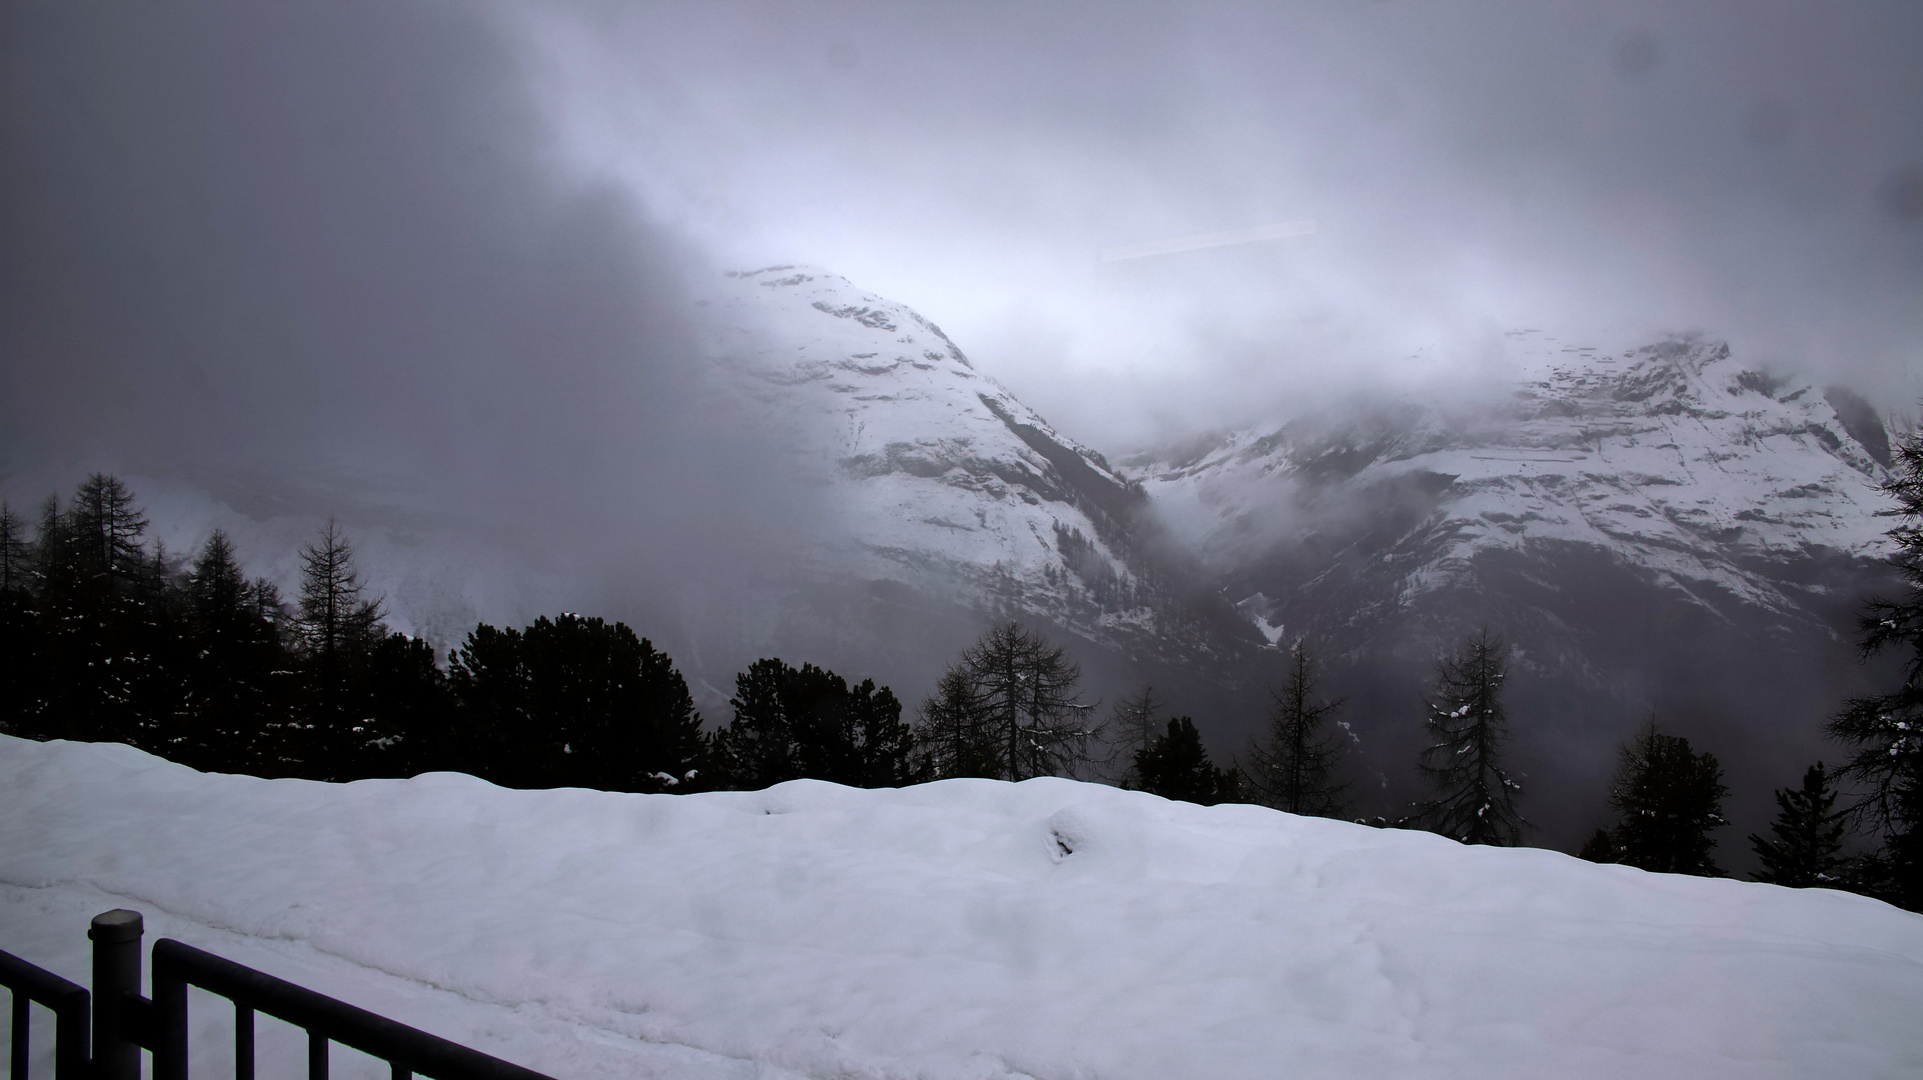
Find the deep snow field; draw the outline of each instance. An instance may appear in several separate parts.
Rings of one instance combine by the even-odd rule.
[[[143,911],[151,941],[169,935],[567,1080],[621,1077],[1085,1078],[1464,1077],[1911,1077],[1923,1075],[1923,918],[1849,894],[1650,874],[1540,850],[1467,848],[1425,833],[1386,831],[1243,806],[1205,808],[1068,780],[950,781],[902,790],[860,791],[804,780],[760,792],[681,796],[506,790],[454,773],[340,785],[196,773],[123,746],[0,740],[0,946],[85,985],[88,919],[114,906]],[[195,991],[195,1076],[231,1077],[231,1009]],[[299,1036],[263,1018],[261,1076],[304,1076]],[[385,1077],[385,1068],[336,1046],[335,1077]],[[35,1032],[35,1079],[51,1076],[51,1025]]]

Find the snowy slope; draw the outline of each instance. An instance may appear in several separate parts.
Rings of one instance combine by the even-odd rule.
[[[858,289],[845,279],[813,267],[781,266],[726,275],[700,299],[717,329],[708,347],[713,360],[732,374],[745,397],[759,403],[764,423],[781,431],[845,529],[814,538],[813,571],[853,581],[888,580],[979,608],[1002,606],[1066,623],[1087,631],[1154,632],[1158,613],[1128,539],[1143,497],[1099,455],[1064,437],[995,381],[979,373],[938,327],[911,309]]]
[[[1882,481],[1888,436],[1878,424],[1840,417],[1837,408],[1806,380],[1774,378],[1749,369],[1722,344],[1691,337],[1609,355],[1524,331],[1511,336],[1520,373],[1508,398],[1493,407],[1395,404],[1346,423],[1297,422],[1272,431],[1234,432],[1185,455],[1158,454],[1136,459],[1158,511],[1225,572],[1248,566],[1291,544],[1308,544],[1332,559],[1345,544],[1360,542],[1395,564],[1397,602],[1405,607],[1431,592],[1465,584],[1476,558],[1493,551],[1551,553],[1586,547],[1644,572],[1696,604],[1736,603],[1797,619],[1804,599],[1785,588],[1783,569],[1814,560],[1871,560],[1884,553]]]
[[[123,747],[0,739],[0,944],[84,982],[86,919],[114,905],[143,910],[151,929],[361,1003],[560,1077],[1172,1078],[1367,1077],[1902,1077],[1923,1071],[1923,1034],[1912,1014],[1923,993],[1923,919],[1854,895],[1648,874],[1536,850],[1468,849],[1428,834],[1385,831],[1242,806],[1204,808],[1072,781],[952,781],[897,791],[858,791],[805,780],[761,792],[678,796],[506,791],[454,774],[344,785],[199,774]],[[231,1010],[195,997],[197,1074],[223,1075]],[[299,1038],[269,1025],[263,1076],[299,1068]],[[371,1062],[340,1052],[334,1071],[350,1080],[385,1075]]]

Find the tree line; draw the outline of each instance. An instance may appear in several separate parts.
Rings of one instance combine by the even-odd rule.
[[[1341,700],[1322,695],[1317,661],[1307,641],[1291,648],[1261,732],[1225,767],[1211,761],[1193,717],[1169,716],[1149,686],[1125,696],[1104,714],[1080,695],[1080,671],[1061,646],[1013,622],[992,627],[957,657],[910,719],[889,687],[767,657],[736,676],[729,723],[708,731],[673,660],[623,623],[566,613],[517,629],[478,624],[440,664],[428,642],[390,630],[379,599],[367,597],[348,539],[331,519],[301,551],[300,594],[289,602],[269,580],[248,577],[221,531],[186,559],[144,542],[148,522],[118,478],[94,474],[64,504],[50,496],[33,530],[0,504],[0,643],[9,659],[0,678],[0,731],[25,737],[125,742],[200,769],[339,781],[455,769],[511,787],[579,786],[648,793],[756,787],[807,777],[867,788],[963,776],[1018,781],[1045,774],[1100,779],[1194,803],[1253,802],[1297,814],[1346,818],[1354,811]],[[1869,601],[1860,623],[1863,653],[1903,653],[1905,681],[1891,693],[1849,701],[1827,726],[1850,755],[1839,770],[1812,764],[1797,787],[1780,789],[1769,836],[1751,835],[1763,882],[1853,889],[1920,911],[1923,907],[1923,434],[1901,440],[1889,483],[1904,597]],[[1401,815],[1367,824],[1432,830],[1467,844],[1520,845],[1528,825],[1518,808],[1524,789],[1506,766],[1508,649],[1486,628],[1462,640],[1436,663],[1422,715],[1428,742],[1414,765],[1430,794]],[[1726,790],[1718,760],[1652,722],[1621,749],[1604,824],[1584,844],[1582,857],[1666,872],[1721,876],[1714,854]],[[1869,850],[1844,853],[1851,831],[1870,838]]]
[[[454,769],[512,787],[585,786],[617,791],[668,792],[760,787],[804,777],[873,788],[963,775],[1014,780],[1080,770],[1096,759],[1102,728],[1079,695],[1080,672],[1061,647],[1012,623],[992,628],[962,654],[912,719],[890,688],[813,666],[764,657],[736,676],[729,723],[708,732],[672,659],[623,623],[566,613],[519,628],[479,624],[439,663],[429,643],[389,629],[380,599],[368,596],[347,537],[331,519],[302,550],[299,593],[290,601],[267,579],[249,577],[220,530],[187,559],[145,541],[148,523],[123,481],[96,473],[64,504],[50,496],[33,530],[9,507],[0,505],[0,640],[9,659],[0,689],[0,732],[29,738],[124,742],[199,769],[336,781]]]

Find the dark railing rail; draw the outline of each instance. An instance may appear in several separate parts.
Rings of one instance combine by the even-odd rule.
[[[29,1080],[31,1003],[37,1002],[51,1010],[56,1018],[55,1054],[55,1080],[86,1080],[90,1062],[89,1051],[90,994],[87,990],[4,951],[0,951],[0,984],[11,989],[10,1080]]]
[[[284,1020],[309,1032],[309,1080],[327,1080],[327,1043],[336,1042],[389,1062],[394,1080],[417,1074],[439,1080],[549,1080],[546,1076],[173,940],[161,939],[152,948],[155,1013],[163,1029],[185,1033],[186,986],[197,986],[235,1002],[237,1049],[251,1043],[252,1013],[257,1011]],[[187,1080],[185,1039],[164,1040],[165,1046],[155,1049],[154,1080]],[[236,1080],[252,1080],[252,1056],[237,1054]]]
[[[87,1055],[89,991],[11,956],[0,952],[0,982],[14,988],[12,1080],[27,1080],[27,1004],[30,999],[50,1006],[59,1018],[56,1080],[139,1080],[139,1051],[152,1052],[153,1080],[189,1080],[187,987],[194,986],[231,1000],[235,1008],[235,1080],[254,1080],[254,1014],[264,1013],[304,1029],[308,1036],[308,1080],[328,1080],[328,1045],[334,1041],[388,1062],[393,1080],[408,1080],[416,1074],[436,1080],[552,1080],[543,1075],[174,940],[161,938],[152,948],[152,1000],[139,996],[142,920],[138,912],[115,910],[96,917],[88,936],[94,941],[91,1061]]]

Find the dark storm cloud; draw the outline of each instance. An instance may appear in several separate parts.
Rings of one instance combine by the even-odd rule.
[[[585,544],[706,557],[732,540],[784,529],[807,505],[690,361],[693,337],[681,280],[706,268],[814,261],[918,308],[1068,433],[1104,449],[1338,399],[1380,382],[1444,385],[1501,369],[1505,328],[1642,336],[1682,328],[1732,337],[1748,357],[1853,383],[1882,407],[1922,394],[1923,10],[1915,5],[1395,3],[1285,5],[147,4],[12,3],[0,10],[0,335],[0,452],[13,476],[87,469],[314,478],[531,537],[567,532]],[[1101,265],[1100,249],[1301,219],[1317,221],[1315,235]]]
[[[816,260],[929,312],[988,368],[1077,435],[1099,442],[1135,432],[1159,408],[1180,428],[1354,379],[1409,377],[1395,362],[1420,348],[1473,358],[1515,326],[1640,338],[1688,328],[1730,337],[1755,359],[1855,382],[1884,404],[1922,392],[1923,229],[1907,209],[1923,157],[1923,9],[1912,4],[1396,3],[590,7],[545,39],[559,112],[577,117],[576,147],[621,172],[720,249]],[[1321,225],[1312,237],[1098,267],[1100,248],[1307,218]]]
[[[629,194],[568,172],[555,158],[551,126],[529,94],[520,57],[482,6],[434,3],[10,4],[5,12],[1,134],[5,464],[12,473],[59,478],[90,467],[276,490],[299,513],[345,510],[336,498],[391,503],[422,519],[543,547],[587,573],[617,560],[658,569],[680,558],[724,558],[727,537],[752,535],[766,513],[785,514],[759,449],[732,424],[700,374],[682,281],[692,261]]]

